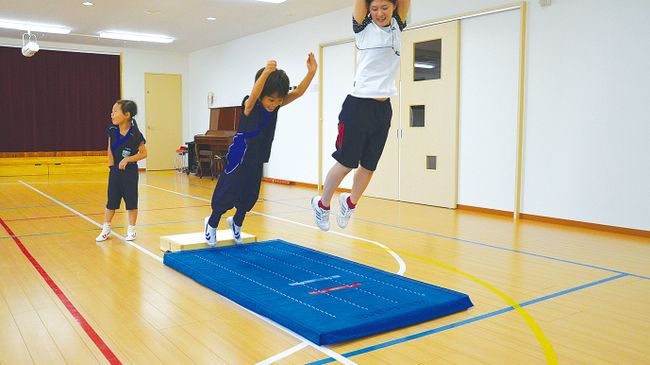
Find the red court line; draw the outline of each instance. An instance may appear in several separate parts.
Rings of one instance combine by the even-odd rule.
[[[69,312],[80,325],[82,328],[108,361],[111,364],[122,364],[120,361],[107,345],[95,331],[62,291],[22,243],[15,235],[2,218],[0,218],[0,224],[4,227],[7,232],[13,239],[18,247],[56,295]]]
[[[9,222],[26,221],[35,220],[51,219],[62,218],[66,218],[79,217],[75,214],[68,214],[70,215],[46,216],[28,217],[22,218],[8,219],[4,221]],[[142,209],[137,210],[140,212],[154,211],[165,210],[177,209],[188,208],[201,207],[210,206],[210,204],[203,204],[199,205],[188,206],[170,207],[164,208]],[[105,213],[103,212],[99,213],[92,213],[84,214],[87,216],[93,216],[102,215]],[[116,214],[126,214],[126,211],[116,211]]]

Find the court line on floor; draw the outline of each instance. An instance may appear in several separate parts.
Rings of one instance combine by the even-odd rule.
[[[118,358],[87,321],[84,316],[80,313],[65,294],[35,258],[31,254],[27,248],[23,244],[20,239],[14,237],[14,241],[23,254],[46,283],[75,320],[81,327],[87,335],[104,356],[110,364],[122,364]],[[14,236],[14,234],[10,227],[0,217],[0,225],[2,225],[9,235]]]
[[[650,280],[650,276],[646,276],[600,266],[589,264],[579,262],[531,252],[519,250],[471,240],[450,236],[430,232],[377,221],[356,217],[352,217],[353,220],[369,223],[406,231],[457,241],[499,250],[509,252],[546,259],[569,264],[590,268],[617,274],[624,274],[643,279]],[[306,211],[311,211],[311,208],[307,208],[293,204],[275,200],[263,199],[266,201],[287,206],[291,206],[302,209]]]
[[[403,275],[406,270],[406,264],[403,259],[387,246],[379,242],[335,231],[328,231],[324,233],[328,233],[356,240],[368,242],[383,249],[395,259],[399,266],[398,275]],[[319,230],[316,226],[310,225],[262,213],[253,211],[251,213],[261,216],[270,218],[292,224],[299,225],[306,228]],[[212,200],[175,191],[148,184],[142,184],[142,185],[174,194],[192,198],[202,201],[210,202]]]
[[[461,238],[410,228],[362,218],[352,217],[352,220],[375,224],[397,229],[447,239],[477,245],[489,248],[531,256],[560,262],[614,273],[619,274],[623,274],[647,280],[650,280],[650,276],[646,276],[590,264],[588,264],[541,254],[503,247],[492,244],[479,242]],[[312,209],[306,207],[280,201],[263,198],[263,201],[299,208],[308,211]],[[205,188],[203,186],[184,182],[173,182],[181,184]],[[162,179],[162,177],[154,177],[158,179]]]
[[[81,213],[76,210],[43,192],[37,189],[29,184],[19,180],[20,183],[32,190],[56,203],[74,213],[85,220],[98,227],[102,229],[103,225],[95,221]],[[160,262],[162,262],[162,258],[152,253],[141,246],[131,241],[128,241],[122,236],[113,230],[112,231],[112,235],[118,238],[123,241],[127,244],[133,247]]]
[[[558,360],[552,345],[539,326],[533,318],[511,298],[495,287],[479,278],[455,268],[415,254],[401,252],[404,254],[447,269],[466,277],[478,283],[488,289],[514,308],[517,312],[524,320],[537,339],[541,346],[548,363],[551,364],[557,364]],[[378,242],[333,231],[326,231],[329,233],[371,243],[383,249],[402,260],[400,256],[393,250]],[[317,227],[262,213],[253,212],[261,216],[312,229],[319,230]],[[198,200],[207,201],[207,199],[200,197],[177,192],[148,184],[142,184],[146,186],[179,195],[192,197]],[[354,244],[361,244],[361,243],[353,241]]]
[[[356,363],[344,357],[338,353],[326,347],[317,345],[294,332],[280,325],[273,321],[247,309],[232,301],[231,302],[233,303],[261,319],[281,330],[293,336],[300,341],[304,342],[334,359],[346,365],[356,365]],[[100,224],[85,216],[81,213],[68,206],[43,192],[22,181],[19,181],[20,183],[41,195],[51,200],[65,208],[73,212],[85,220],[99,227],[103,227]],[[162,263],[163,259],[142,247],[130,241],[126,241],[124,237],[114,232],[112,234],[140,251]],[[13,236],[13,232],[7,232]]]
[[[393,340],[370,346],[343,354],[344,356],[351,357],[356,356],[403,343],[424,337],[469,324],[485,319],[497,316],[514,310],[514,306],[510,306],[501,309],[456,322],[432,329]],[[524,307],[568,294],[599,285],[625,277],[629,277],[631,275],[622,274],[610,277],[578,286],[538,298],[521,303],[519,306]],[[335,360],[329,358],[305,364],[308,365],[321,365],[330,363]]]

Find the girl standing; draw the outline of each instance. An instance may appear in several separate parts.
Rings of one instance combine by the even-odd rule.
[[[110,169],[108,185],[107,200],[102,231],[96,238],[97,242],[105,241],[111,234],[111,222],[116,210],[120,207],[121,199],[125,201],[129,222],[126,239],[130,241],[136,238],[135,226],[138,212],[137,208],[138,200],[138,182],[139,178],[137,161],[146,158],[147,154],[145,145],[146,141],[139,129],[135,117],[137,110],[137,104],[130,100],[118,100],[113,106],[111,114],[112,125],[107,129],[108,141],[108,165]]]

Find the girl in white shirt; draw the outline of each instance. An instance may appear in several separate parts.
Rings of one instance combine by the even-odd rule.
[[[354,0],[353,13],[353,27],[357,52],[357,68],[352,91],[343,104],[339,118],[338,133],[335,152],[331,155],[338,161],[329,171],[325,181],[323,194],[312,198],[311,203],[315,216],[315,221],[320,229],[327,231],[329,227],[330,202],[334,192],[344,178],[352,169],[356,169],[351,193],[344,193],[339,196],[340,209],[337,215],[337,223],[341,228],[345,228],[359,200],[369,183],[375,170],[387,139],[392,113],[389,97],[397,95],[396,78],[400,62],[401,32],[406,26],[406,19],[410,5],[410,0]]]

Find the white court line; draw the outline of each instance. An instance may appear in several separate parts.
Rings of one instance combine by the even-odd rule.
[[[103,228],[103,225],[93,220],[65,204],[39,190],[35,188],[29,184],[19,180],[20,183],[33,190],[43,196],[49,199],[72,212],[89,222],[98,227]],[[125,238],[114,231],[111,231],[113,235],[128,244],[151,257],[162,263],[163,262],[162,258],[154,254],[141,246],[138,245],[131,241],[127,241]]]
[[[335,231],[324,231],[327,233],[336,235],[348,238],[367,242],[380,247],[387,251],[392,256],[393,256],[398,263],[399,269],[396,274],[403,275],[406,270],[406,265],[403,259],[395,252],[385,245],[379,242]],[[318,227],[274,216],[262,213],[251,211],[251,213],[261,216],[304,227],[321,231]],[[206,202],[211,202],[211,200],[191,195],[180,193],[175,191],[162,188],[148,184],[141,184],[143,185],[171,193],[182,196],[192,198]]]
[[[269,319],[249,310],[249,309],[242,307],[238,304],[231,301],[235,305],[239,306],[248,312],[274,326],[293,336],[304,343],[313,347],[328,356],[331,357],[345,365],[357,365],[356,363],[346,358],[340,354],[323,346],[320,346],[310,341],[288,329],[280,325]],[[26,183],[20,180],[19,182],[29,188],[74,213],[89,222],[99,227],[103,226],[98,223],[63,203]],[[126,243],[162,263],[163,259],[140,246],[130,241],[126,241],[124,237],[114,232],[112,233]],[[286,351],[282,353],[286,356],[291,355]],[[188,196],[199,199],[198,197]],[[158,188],[164,190],[166,189]]]
[[[299,351],[308,346],[307,343],[303,342],[295,346],[271,357],[257,363],[254,365],[268,365],[280,360],[293,354],[294,353]]]
[[[386,250],[389,254],[395,258],[399,265],[398,275],[403,275],[406,270],[406,265],[402,258],[385,245],[375,241],[338,232],[334,231],[325,231],[328,233],[354,239],[368,242],[378,246]],[[317,345],[308,340],[304,339],[303,340],[315,348],[325,353],[336,360],[345,364],[349,364],[339,358],[349,361],[348,359],[337,353],[325,347]],[[278,217],[257,212],[251,211],[252,213],[269,218],[293,224],[312,229],[321,230],[317,227],[301,223]],[[149,187],[181,196],[187,197],[206,202],[211,202],[211,200],[187,194],[180,193],[172,190],[162,188],[148,184],[141,184]],[[251,312],[270,323],[274,323],[266,318]],[[324,349],[330,351],[334,354],[338,355],[339,357],[334,356],[324,351]],[[290,349],[282,353],[288,356],[294,352],[287,353]],[[302,338],[300,335],[294,334],[297,337]],[[274,358],[280,354],[271,357]],[[280,357],[275,360],[281,359]]]

